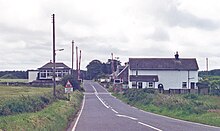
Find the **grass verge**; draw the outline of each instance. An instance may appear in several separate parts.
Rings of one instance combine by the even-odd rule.
[[[206,124],[220,127],[220,97],[216,96],[200,95],[166,95],[145,91],[147,90],[129,90],[122,93],[113,93],[114,96],[126,103],[133,106],[143,110],[146,111],[158,114],[175,118],[184,120],[189,121]]]
[[[69,122],[77,112],[79,109],[83,98],[83,94],[82,93],[78,91],[74,91],[71,95],[70,101],[63,100],[59,100],[50,105],[44,109],[38,112],[32,113],[26,113],[10,116],[4,116],[0,117],[0,129],[9,131],[16,130],[22,130],[26,131],[29,130],[34,131],[45,130],[45,131],[49,130],[58,131],[62,131],[66,129],[68,125]]]

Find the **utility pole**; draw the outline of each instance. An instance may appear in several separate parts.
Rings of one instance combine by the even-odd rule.
[[[78,69],[79,71],[78,66],[78,47],[76,45],[76,67],[77,77],[77,81],[79,78],[79,74]]]
[[[56,73],[55,75],[56,68],[55,70],[56,65],[55,60],[55,14],[52,15],[53,23],[53,96],[56,97],[56,78],[55,80],[56,76],[55,77]]]
[[[206,70],[208,73],[209,68],[208,70],[208,58],[206,58]]]
[[[111,62],[112,70],[113,79],[115,79],[114,70],[114,64],[113,53],[111,53],[112,59],[112,64]]]
[[[79,61],[79,68],[78,77],[79,75],[78,79],[80,79],[80,72],[81,60],[81,51],[80,49]]]
[[[74,40],[72,40],[72,72],[71,72],[73,76],[73,70],[74,58]]]

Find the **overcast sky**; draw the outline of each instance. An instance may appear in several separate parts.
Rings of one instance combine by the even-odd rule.
[[[82,70],[91,60],[96,59],[106,62],[110,58],[112,53],[122,61],[122,63],[127,62],[129,57],[154,57],[158,58],[165,57],[174,57],[174,52],[179,51],[180,58],[196,58],[198,62],[200,70],[205,70],[205,58],[209,57],[209,69],[215,69],[220,68],[220,0],[0,0],[0,70],[20,70],[37,69],[52,59],[52,21],[51,16],[54,12],[56,21],[56,49],[63,48],[63,52],[57,52],[56,58],[58,62],[63,62],[71,67],[71,41],[74,40],[76,45],[82,50]]]

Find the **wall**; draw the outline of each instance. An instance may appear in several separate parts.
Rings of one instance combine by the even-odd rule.
[[[163,84],[165,90],[172,89],[182,89],[182,82],[187,82],[187,88],[185,89],[189,89],[190,87],[190,83],[188,86],[188,78],[192,78],[194,79],[189,79],[189,83],[194,82],[195,82],[195,85],[198,81],[198,71],[178,71],[160,70],[138,70],[138,75],[158,75],[159,81],[160,82],[155,82],[155,86],[157,89],[158,85],[159,84]],[[129,70],[129,75],[136,75],[136,70]],[[131,89],[132,85],[131,82],[129,82],[129,86]],[[142,84],[146,85],[145,83]],[[143,88],[145,87],[144,85]]]
[[[31,81],[37,80],[38,71],[36,70],[32,70],[28,71],[28,82],[33,82]]]

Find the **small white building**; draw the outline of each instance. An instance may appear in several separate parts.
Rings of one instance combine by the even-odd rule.
[[[198,65],[196,59],[179,58],[178,51],[174,58],[130,58],[129,60],[128,77],[128,84],[129,88],[163,88],[164,90],[175,89],[197,89],[196,84],[198,81]]]
[[[38,76],[38,70],[28,70],[28,82],[33,82],[31,81],[37,80]]]
[[[31,82],[38,80],[40,80],[45,81],[54,79],[53,78],[53,63],[51,62],[48,63],[39,68],[37,69],[39,70],[29,70],[28,73],[28,81]],[[67,75],[71,74],[71,68],[70,68],[66,65],[63,63],[55,63],[55,76],[56,74],[55,78],[57,82],[58,81],[62,79],[65,75]]]

